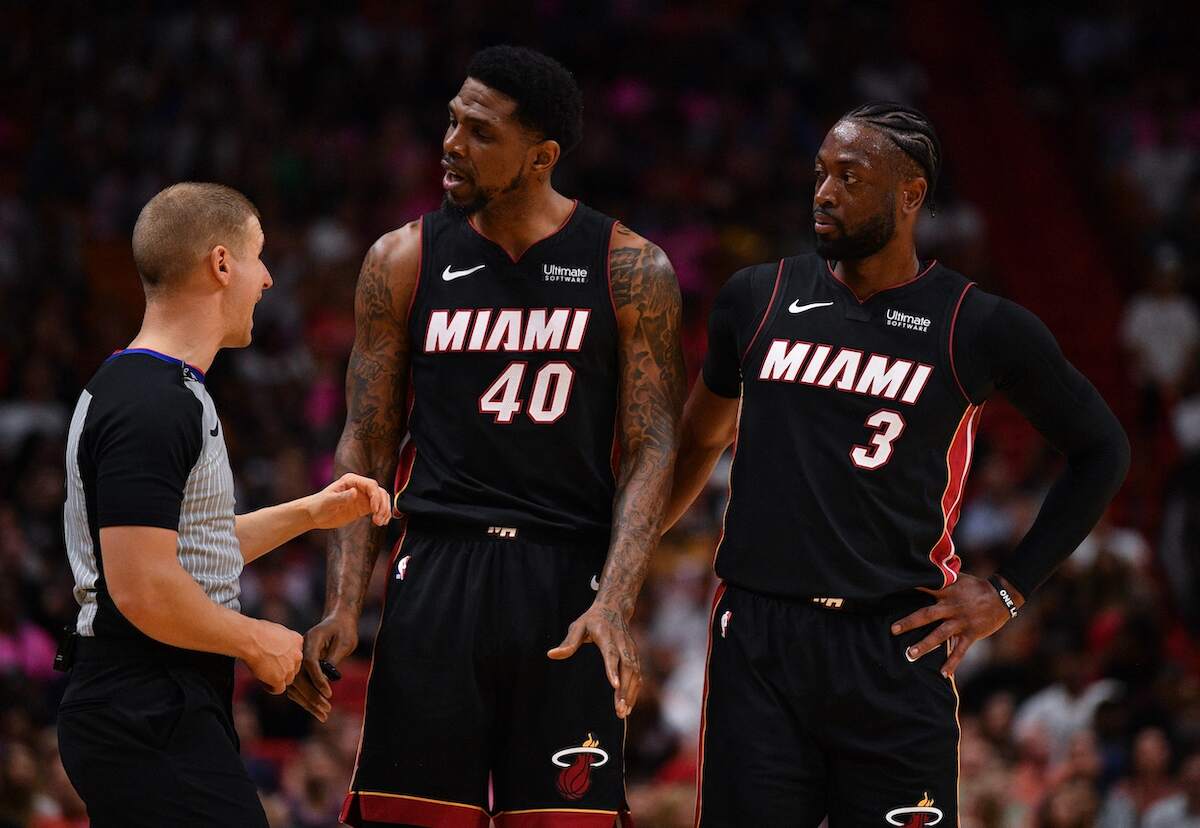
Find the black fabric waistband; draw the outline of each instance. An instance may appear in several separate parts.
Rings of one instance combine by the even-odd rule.
[[[228,656],[178,648],[148,639],[124,638],[99,638],[92,636],[80,636],[76,644],[75,659],[77,663],[90,662],[100,662],[110,664],[151,662],[170,667],[183,667],[197,670],[219,686],[232,683],[235,659]]]
[[[930,596],[917,590],[913,590],[875,598],[846,598],[834,596],[792,596],[767,593],[742,587],[732,582],[727,582],[729,587],[794,605],[798,607],[805,606],[833,612],[868,615],[903,615],[933,604],[935,600]]]
[[[934,599],[928,595],[914,591],[913,593],[903,593],[876,599],[846,599],[834,597],[812,597],[803,600],[815,607],[833,612],[839,611],[857,614],[884,615],[898,613],[904,614],[912,612],[934,603]]]
[[[523,542],[545,545],[572,547],[605,551],[609,544],[609,535],[604,533],[554,529],[536,526],[502,526],[450,521],[426,517],[412,516],[407,519],[406,533],[422,536],[472,541]]]

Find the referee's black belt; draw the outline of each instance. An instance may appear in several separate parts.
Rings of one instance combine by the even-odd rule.
[[[222,683],[232,678],[234,659],[228,656],[179,648],[146,638],[136,638],[79,636],[75,644],[75,659],[76,663],[93,662],[111,664],[152,662],[170,667],[185,667],[195,669],[209,677]]]

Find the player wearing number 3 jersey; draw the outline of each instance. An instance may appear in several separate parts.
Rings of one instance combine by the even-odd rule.
[[[817,252],[743,270],[727,281],[712,311],[706,364],[685,411],[668,527],[695,497],[724,448],[734,441],[729,503],[714,568],[722,580],[713,610],[701,746],[697,825],[815,826],[828,816],[830,826],[957,824],[957,701],[952,674],[970,643],[997,630],[1089,532],[1124,476],[1129,450],[1122,429],[1089,381],[1067,363],[1044,324],[1020,306],[981,291],[957,272],[917,257],[913,234],[919,210],[930,204],[941,155],[932,127],[920,113],[898,105],[874,104],[849,112],[828,134],[817,157],[814,211]],[[1004,394],[1068,461],[1031,530],[991,583],[962,573],[953,538],[982,408],[995,391]]]
[[[443,145],[444,208],[381,238],[366,256],[356,295],[356,341],[347,373],[348,421],[337,454],[338,466],[381,478],[395,471],[395,508],[407,521],[386,568],[386,599],[369,682],[362,742],[342,819],[353,825],[568,826],[608,828],[627,815],[623,775],[624,720],[636,701],[640,677],[637,650],[627,625],[661,527],[673,467],[684,384],[678,334],[681,298],[672,268],[658,247],[551,187],[551,171],[580,138],[580,92],[562,65],[529,50],[498,46],[476,54],[453,101]],[[304,677],[290,692],[304,706],[331,692],[318,661],[337,662],[354,649],[362,596],[381,538],[364,526],[338,534],[330,551],[326,617],[306,636]]]

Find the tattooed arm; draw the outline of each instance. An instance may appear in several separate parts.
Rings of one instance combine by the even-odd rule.
[[[624,719],[634,705],[641,680],[637,650],[628,626],[652,553],[657,544],[671,481],[678,440],[679,419],[685,390],[685,372],[679,339],[681,310],[680,293],[673,268],[661,249],[620,225],[616,226],[608,261],[619,332],[621,464],[614,503],[612,537],[597,596],[591,608],[571,625],[563,642],[549,653],[551,658],[567,658],[588,640],[600,647],[615,695],[616,714]]]
[[[334,476],[352,472],[379,481],[389,481],[395,470],[401,438],[405,430],[405,399],[409,369],[407,323],[408,307],[417,282],[420,252],[420,224],[416,221],[381,237],[367,253],[360,272],[355,299],[356,335],[346,377],[347,419],[335,455]],[[334,531],[328,548],[325,616],[305,637],[304,668],[288,690],[288,696],[324,722],[328,711],[332,688],[318,665],[320,659],[336,664],[357,647],[357,628],[365,590],[385,535],[385,529],[362,518]]]

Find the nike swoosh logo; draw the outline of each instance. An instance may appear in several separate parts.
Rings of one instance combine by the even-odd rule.
[[[219,429],[219,421],[209,432],[210,436],[215,437],[218,435]]]
[[[485,267],[485,263],[469,269],[456,271],[452,270],[450,266],[446,267],[442,275],[443,280],[447,282],[473,273]]]
[[[600,585],[599,584],[598,577],[594,575],[591,580],[590,586],[593,591],[598,591]]]
[[[813,309],[821,307],[831,306],[834,302],[820,302],[812,303],[801,306],[798,303],[798,299],[790,305],[788,309],[790,313],[795,314],[801,313]]]

